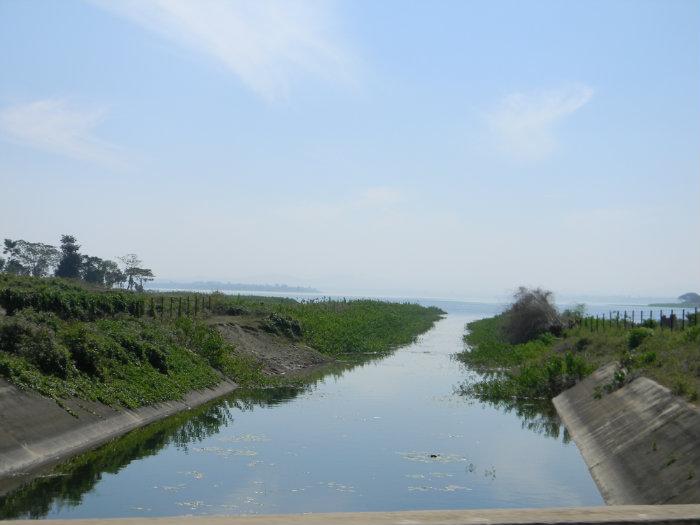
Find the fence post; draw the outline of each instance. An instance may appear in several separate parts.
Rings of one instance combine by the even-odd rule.
[[[208,298],[208,308],[211,313],[212,310],[212,295],[210,294]]]
[[[681,329],[684,330],[685,328],[685,309],[682,310],[682,314]]]
[[[660,328],[663,329],[663,310],[660,310],[659,318]]]
[[[179,299],[178,304],[178,318],[180,318],[182,314],[182,298],[181,296],[177,299]]]
[[[195,294],[194,307],[194,315],[195,319],[197,317],[198,305],[198,301],[199,297],[196,295]]]
[[[171,296],[170,299],[170,308],[169,317],[171,320],[173,316],[174,304],[174,297]]]
[[[188,295],[186,298],[186,316],[189,317],[190,313],[190,298]]]

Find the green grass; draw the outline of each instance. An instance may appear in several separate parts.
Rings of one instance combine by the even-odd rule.
[[[0,375],[21,388],[33,390],[59,401],[72,396],[130,408],[181,398],[191,390],[212,386],[227,377],[246,387],[268,386],[279,382],[264,375],[259,364],[238,354],[216,329],[207,324],[206,317],[213,314],[262,316],[278,326],[293,327],[298,333],[291,334],[323,353],[334,356],[384,353],[411,341],[430,328],[443,312],[435,308],[376,301],[316,301],[304,303],[282,298],[173,293],[161,295],[106,291],[55,278],[45,279],[0,275],[0,304],[9,315],[0,315]],[[190,301],[190,317],[186,316],[186,306],[180,307],[181,298],[186,305],[187,297]],[[199,305],[198,316],[193,319],[195,296]],[[170,297],[181,312],[170,311]]]
[[[385,353],[399,346],[413,342],[417,336],[426,331],[445,313],[436,307],[425,307],[410,303],[395,303],[373,300],[320,300],[305,302],[299,302],[284,298],[265,298],[253,296],[221,296],[216,299],[216,313],[234,312],[267,315],[273,314],[298,321],[302,328],[301,338],[308,345],[325,354],[335,356],[346,354],[368,354]]]
[[[615,361],[622,371],[618,381],[624,382],[640,375],[649,377],[689,400],[696,401],[700,390],[700,326],[671,331],[667,328],[647,328],[600,325],[596,331],[584,326],[566,329],[560,338],[547,334],[523,344],[513,345],[507,343],[502,331],[503,316],[498,316],[469,323],[465,341],[469,348],[458,356],[464,363],[487,373],[482,380],[464,386],[465,391],[483,400],[496,401],[507,399],[544,399],[553,397],[599,367]]]
[[[192,390],[213,386],[222,380],[222,374],[242,384],[259,384],[264,381],[261,372],[251,363],[235,355],[232,346],[217,338],[218,334],[201,323],[183,319],[176,322],[163,324],[156,321],[126,317],[99,320],[94,322],[53,320],[55,328],[24,321],[28,315],[21,313],[0,321],[0,375],[21,388],[33,390],[57,400],[73,396],[112,405],[133,408],[162,401],[179,399]],[[36,360],[35,335],[36,326],[40,326],[58,353],[69,355],[65,372],[48,369]],[[28,329],[14,346],[7,343],[6,333],[15,331],[17,323]],[[202,334],[210,334],[211,340],[207,340]]]

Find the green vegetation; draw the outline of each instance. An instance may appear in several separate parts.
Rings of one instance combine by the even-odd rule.
[[[308,345],[328,355],[385,353],[399,346],[410,343],[420,334],[428,330],[444,312],[437,308],[408,303],[390,303],[374,300],[318,300],[303,302],[282,298],[265,298],[250,296],[226,296],[219,294],[214,307],[215,313],[241,314],[252,313],[279,317],[298,321],[301,329],[299,336]]]
[[[486,374],[481,381],[463,386],[464,392],[486,401],[497,402],[508,399],[527,400],[550,399],[604,364],[615,362],[619,366],[614,379],[607,389],[612,390],[641,375],[649,377],[670,388],[675,394],[683,396],[692,401],[697,400],[700,389],[700,326],[694,325],[682,330],[665,328],[652,321],[646,321],[644,326],[619,323],[583,323],[576,319],[576,312],[567,312],[561,315],[561,331],[556,335],[546,330],[524,343],[511,343],[509,337],[510,309],[498,316],[469,323],[465,341],[470,348],[458,356],[463,361]]]
[[[118,406],[134,407],[182,397],[191,390],[212,386],[227,376],[242,385],[251,387],[267,385],[274,381],[264,375],[259,364],[237,354],[235,349],[209,321],[232,315],[262,316],[266,330],[291,339],[300,339],[327,355],[381,353],[410,342],[419,334],[427,330],[442,314],[441,310],[410,304],[399,304],[376,301],[317,301],[302,303],[289,299],[172,293],[161,295],[91,288],[84,283],[56,278],[40,278],[2,274],[0,278],[0,305],[7,315],[0,315],[0,375],[22,388],[35,390],[58,401],[71,395]]]
[[[483,400],[496,402],[506,399],[531,400],[549,400],[590,373],[594,368],[576,350],[554,351],[555,344],[559,339],[548,333],[539,335],[537,338],[524,343],[513,344],[508,342],[504,328],[505,322],[504,315],[473,322],[468,325],[469,332],[464,339],[472,349],[459,355],[461,360],[485,373],[484,379],[476,383],[465,386],[465,391]]]

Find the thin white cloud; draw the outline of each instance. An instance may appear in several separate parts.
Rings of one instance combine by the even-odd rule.
[[[273,100],[285,97],[294,81],[302,74],[306,73],[335,82],[352,82],[350,55],[339,44],[330,2],[303,2],[292,0],[91,0],[94,4],[128,19],[184,47],[193,49],[214,59],[234,74],[253,91],[267,100]]]
[[[118,148],[96,136],[95,129],[102,120],[105,112],[103,109],[88,109],[72,106],[60,99],[45,99],[3,108],[0,112],[0,133],[7,140],[61,156],[111,167],[121,165]]]
[[[487,115],[486,119],[489,127],[502,150],[514,157],[525,160],[540,160],[551,154],[556,147],[555,127],[561,120],[575,112],[586,104],[593,97],[593,89],[587,85],[577,84],[553,90],[530,93],[514,93],[505,97],[495,109]]]

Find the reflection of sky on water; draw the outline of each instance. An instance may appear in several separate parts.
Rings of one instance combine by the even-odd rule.
[[[320,380],[313,388],[284,402],[240,409],[230,401],[230,417],[215,434],[178,446],[171,442],[153,455],[134,460],[115,474],[103,473],[99,482],[72,505],[53,503],[48,517],[104,517],[152,515],[277,513],[454,508],[591,505],[603,503],[575,446],[525,428],[518,416],[457,396],[453,390],[465,377],[465,367],[449,357],[462,348],[463,326],[468,320],[495,313],[497,305],[472,305],[452,302],[437,304],[450,314],[416,343],[387,357]]]

